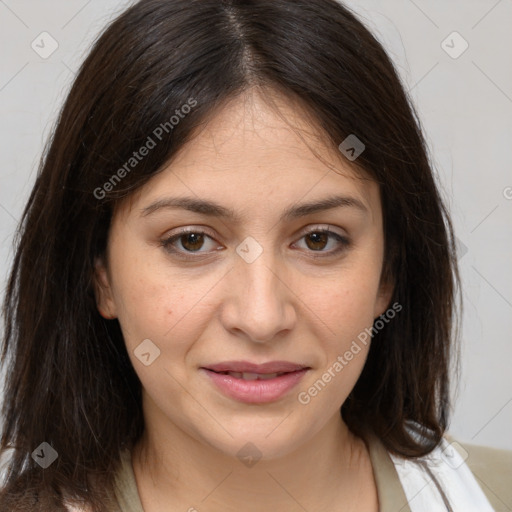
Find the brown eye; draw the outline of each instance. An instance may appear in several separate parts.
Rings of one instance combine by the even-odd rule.
[[[204,242],[204,233],[188,233],[180,236],[179,239],[181,243],[182,247],[188,251],[197,251],[203,246]]]
[[[346,237],[339,234],[328,229],[318,228],[304,235],[301,240],[305,241],[306,250],[311,253],[319,253],[314,255],[314,257],[332,256],[348,248],[350,244],[350,240]],[[333,246],[329,250],[325,250],[329,246]]]
[[[323,232],[314,232],[305,236],[307,247],[315,251],[324,249],[329,239],[329,235]],[[309,240],[312,243],[308,243]]]
[[[191,259],[200,255],[205,256],[213,250],[218,250],[221,248],[209,234],[199,229],[185,229],[187,230],[182,230],[176,234],[170,236],[165,239],[160,241],[160,245],[168,252],[182,258],[186,259],[190,255]],[[194,255],[195,252],[197,256]]]
[[[161,241],[160,244],[166,251],[183,259],[196,259],[201,255],[206,256],[213,251],[223,249],[215,244],[214,238],[205,232],[200,230],[186,229]],[[349,247],[350,243],[348,238],[330,230],[317,228],[304,235],[301,239],[305,241],[305,250],[313,255],[313,257],[326,257],[335,255]],[[329,250],[324,250],[331,245],[334,246]],[[208,249],[208,241],[211,245]]]

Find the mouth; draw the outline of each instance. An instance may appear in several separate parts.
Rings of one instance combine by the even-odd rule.
[[[271,361],[259,364],[248,361],[227,361],[204,366],[203,368],[219,373],[238,373],[243,374],[266,375],[281,374],[288,373],[304,369],[309,367],[303,364],[286,361]]]
[[[223,372],[214,372],[221,375],[228,375],[238,379],[242,379],[247,381],[262,380],[268,380],[276,378],[291,372],[264,373],[237,372],[229,371]]]
[[[253,363],[240,361],[215,364],[199,368],[208,378],[214,384],[216,389],[229,398],[246,403],[264,403],[276,401],[283,397],[302,380],[304,376],[311,368],[304,365],[281,361],[270,362],[258,365]]]

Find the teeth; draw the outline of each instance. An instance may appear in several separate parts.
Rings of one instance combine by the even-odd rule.
[[[226,372],[226,374],[231,376],[237,378],[245,380],[266,380],[275,378],[281,375],[286,372],[266,374],[261,374],[245,372],[244,373],[238,372]]]
[[[274,373],[270,374],[261,374],[257,375],[258,380],[266,380],[275,378],[282,374],[279,373]],[[244,374],[244,379],[246,378],[245,376],[246,374]],[[253,374],[247,374],[248,375],[255,375]]]
[[[255,373],[244,372],[241,376],[243,380],[257,380],[259,376],[259,375]]]

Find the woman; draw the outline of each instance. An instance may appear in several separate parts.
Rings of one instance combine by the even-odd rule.
[[[8,371],[1,449],[14,448],[0,502],[2,510],[70,510],[154,512],[164,510],[342,510],[375,511],[494,510],[462,458],[443,438],[448,422],[449,393],[448,370],[453,350],[453,318],[458,278],[451,224],[435,184],[418,123],[391,63],[379,43],[347,9],[332,0],[289,1],[142,0],[117,18],[103,33],[82,66],[64,106],[24,214],[4,308],[6,328],[3,355]]]

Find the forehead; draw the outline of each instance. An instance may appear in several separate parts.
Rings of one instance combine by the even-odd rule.
[[[257,209],[282,209],[291,204],[335,194],[354,196],[366,205],[372,216],[381,208],[377,184],[370,179],[367,173],[357,168],[344,157],[298,103],[277,93],[271,97],[271,104],[257,92],[252,91],[244,94],[226,104],[215,113],[174,156],[164,169],[139,190],[130,203],[132,208],[141,208],[141,202],[156,201],[167,195],[183,195],[214,199],[238,211]]]
[[[253,89],[232,100],[215,112],[195,136],[192,143],[185,145],[173,160],[174,167],[186,168],[195,165],[195,161],[201,159],[207,169],[217,170],[217,161],[221,163],[220,168],[237,170],[248,167],[265,169],[266,164],[277,165],[275,176],[291,171],[298,165],[300,169],[321,169],[325,173],[329,166],[353,178],[369,177],[365,172],[350,164],[333,145],[325,131],[320,128],[307,109],[299,103],[297,99],[286,97],[276,91],[270,92],[265,96],[257,89]],[[305,173],[295,172],[296,178]]]

